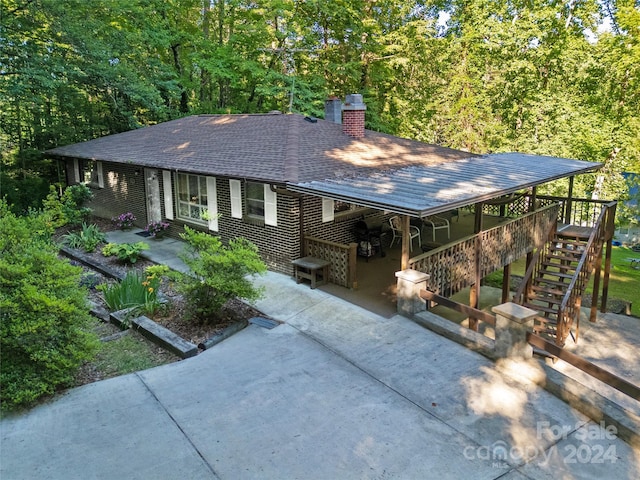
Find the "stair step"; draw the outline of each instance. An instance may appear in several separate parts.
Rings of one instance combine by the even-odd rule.
[[[557,324],[557,320],[548,318],[546,317],[545,317],[538,316],[534,317],[534,320],[545,325],[549,325],[555,327]]]
[[[579,257],[584,253],[580,250],[572,249],[570,248],[558,247],[554,244],[554,245],[551,250],[554,252],[559,252],[574,257]]]
[[[560,297],[556,296],[549,296],[537,295],[535,296],[530,298],[529,301],[532,302],[538,301],[539,302],[556,305],[560,305],[562,302],[564,296]]]
[[[558,254],[554,252],[549,253],[545,258],[547,260],[557,260],[561,262],[577,263],[581,260],[581,255],[574,255]]]
[[[558,242],[577,245],[583,245],[587,243],[590,235],[565,235],[561,232],[558,232],[554,237]]]
[[[540,277],[536,277],[534,280],[534,285],[540,286],[540,284],[545,283],[543,284],[561,287],[566,287],[570,284],[564,282],[564,281],[553,280]]]
[[[576,269],[577,265],[572,265],[570,264],[568,265],[560,263],[557,263],[549,261],[545,261],[541,264],[546,267],[552,267],[560,269],[565,271],[574,270]]]
[[[540,275],[552,275],[557,277],[560,278],[572,279],[574,275],[567,274],[565,273],[546,270],[542,270],[537,273]]]
[[[563,297],[566,293],[565,290],[556,289],[550,288],[543,286],[533,284],[531,287],[532,290],[544,294]],[[567,284],[563,284],[561,285],[565,285]]]
[[[557,309],[554,309],[551,307],[542,306],[534,303],[531,303],[530,304],[531,300],[528,302],[526,302],[522,305],[533,310],[547,314],[552,315],[557,315],[558,312]],[[546,317],[544,318],[548,318],[550,317]],[[536,299],[531,299],[534,300]]]

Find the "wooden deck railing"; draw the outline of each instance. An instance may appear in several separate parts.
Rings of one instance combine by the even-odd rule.
[[[578,226],[591,227],[595,226],[602,212],[611,202],[607,200],[596,200],[581,198],[575,198],[571,199],[560,197],[539,195],[538,198],[539,203],[560,203],[561,209],[558,220],[563,223]]]
[[[329,261],[330,263],[328,282],[354,289],[357,285],[356,271],[357,243],[352,243],[348,245],[328,241],[314,237],[304,235],[304,256],[311,256]]]
[[[581,198],[568,199],[570,198],[544,195],[536,195],[536,204],[537,208],[542,208],[546,206],[559,203],[560,209],[558,217],[558,221],[567,224],[578,226],[593,227],[596,223],[600,214],[609,202],[605,200],[596,200]],[[508,196],[501,202],[483,204],[483,214],[510,218],[523,216],[530,210],[531,196],[527,195],[513,196],[512,201]]]
[[[594,267],[598,264],[597,270],[599,275],[599,265],[601,261],[604,243],[607,239],[609,230],[612,229],[617,202],[608,202],[603,205],[597,220],[575,272],[559,308],[556,343],[562,345],[569,334],[573,321],[579,322],[581,299]],[[594,295],[598,295],[597,286]]]
[[[409,260],[409,268],[429,274],[426,289],[441,296],[450,297],[464,288],[475,284],[478,274],[481,278],[511,263],[544,243],[546,233],[558,215],[559,205],[553,204],[480,233],[466,237],[456,242],[422,254]]]

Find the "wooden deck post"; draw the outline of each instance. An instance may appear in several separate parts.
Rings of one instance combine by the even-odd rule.
[[[410,251],[411,240],[410,235],[410,217],[407,215],[402,215],[401,219],[402,225],[402,238],[401,236],[402,243],[401,266],[401,270],[407,269],[409,265]]]
[[[609,211],[607,219],[606,236],[606,243],[607,247],[606,250],[604,274],[601,303],[601,312],[605,313],[608,300],[608,293],[609,279],[611,266],[612,246],[612,242],[615,230],[615,216],[617,208],[617,203],[609,208]]]
[[[567,201],[565,205],[564,219],[564,223],[568,225],[571,224],[572,206],[572,201],[574,185],[574,175],[569,178],[569,186],[568,190]]]
[[[509,301],[510,291],[511,262],[503,268],[502,294],[502,303],[506,303]]]
[[[474,247],[475,251],[474,273],[475,281],[470,290],[469,306],[475,309],[479,309],[480,301],[481,266],[482,250],[482,245],[481,238],[478,234],[476,238]],[[475,210],[474,233],[479,234],[483,228],[483,202],[475,204]],[[478,331],[478,319],[470,315],[469,320],[469,328],[474,331]]]
[[[349,288],[354,289],[358,289],[357,274],[357,243],[349,243],[348,266],[348,282]]]
[[[533,186],[529,200],[528,211],[532,212],[536,210],[537,190],[536,186]],[[524,302],[528,299],[530,295],[532,283],[532,278],[528,279],[528,280],[524,290]],[[526,256],[525,272],[528,269],[532,262],[533,258],[533,252],[529,252]]]

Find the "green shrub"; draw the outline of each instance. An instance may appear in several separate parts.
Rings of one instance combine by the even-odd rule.
[[[153,315],[163,304],[158,298],[158,294],[162,276],[169,269],[165,266],[154,266],[149,268],[143,273],[136,271],[129,271],[123,280],[114,284],[103,284],[98,287],[103,293],[105,302],[111,311],[116,311],[126,309],[132,309],[131,314],[138,315],[142,313],[149,315]]]
[[[89,187],[83,184],[78,184],[67,187],[59,197],[55,186],[50,186],[50,191],[48,196],[43,202],[44,209],[54,223],[54,227],[60,227],[67,224],[78,225],[91,214],[91,209],[83,206],[85,202],[91,199],[93,195]]]
[[[120,244],[112,243],[107,244],[102,250],[102,254],[106,256],[111,256],[115,255],[121,262],[133,264],[136,263],[142,251],[149,249],[149,245],[144,242],[137,242],[135,243],[124,243]]]
[[[68,245],[69,247],[77,249],[82,249],[87,252],[93,252],[99,244],[104,242],[106,238],[105,234],[100,231],[98,226],[94,224],[88,225],[83,221],[81,232],[73,232],[66,235],[63,238],[64,243]]]
[[[266,266],[259,257],[257,247],[246,239],[240,238],[230,241],[228,246],[224,246],[218,237],[214,236],[185,227],[185,232],[180,235],[187,243],[186,251],[179,256],[191,270],[191,274],[178,274],[177,288],[185,297],[191,316],[199,320],[213,320],[228,300],[235,298],[255,300],[262,296],[262,290],[254,286],[249,277],[255,274],[262,274],[266,272]]]
[[[10,213],[5,205],[0,205],[0,300],[0,349],[2,357],[0,364],[0,399],[3,410],[30,404],[42,396],[53,393],[57,387],[70,385],[79,366],[93,355],[97,347],[97,339],[84,328],[90,320],[86,289],[80,286],[81,269],[57,257],[57,249],[51,241],[32,233],[34,217],[19,218]]]

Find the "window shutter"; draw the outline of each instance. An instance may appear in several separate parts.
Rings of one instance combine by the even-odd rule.
[[[73,162],[73,167],[74,179],[75,183],[80,183],[80,177],[79,164],[78,159],[74,159]]]
[[[96,162],[97,176],[97,180],[99,188],[104,188],[103,167],[101,160]]]
[[[322,222],[330,222],[334,220],[334,201],[333,199],[322,197]]]
[[[237,180],[230,179],[229,181],[231,202],[231,214],[232,218],[242,218],[242,208],[241,185],[241,181]]]
[[[272,191],[269,184],[265,184],[264,187],[265,216],[265,225],[277,226],[277,192]]]
[[[165,170],[162,172],[163,178],[163,193],[164,197],[165,217],[170,220],[174,219],[174,207],[172,195],[172,191],[171,172]]]
[[[219,227],[218,222],[217,193],[216,186],[216,177],[207,177],[206,181],[207,185],[207,197],[209,218],[208,221],[208,226],[209,230],[214,231],[218,231]]]

